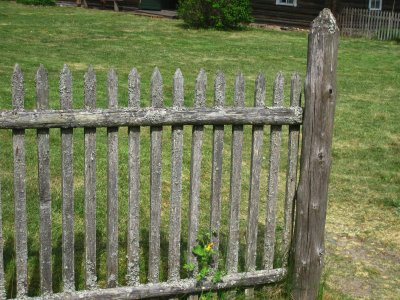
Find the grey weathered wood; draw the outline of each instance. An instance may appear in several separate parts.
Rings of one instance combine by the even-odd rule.
[[[3,230],[2,213],[2,202],[1,195],[2,191],[1,186],[1,179],[0,181],[0,298],[1,300],[6,299],[6,287],[5,283],[4,264],[3,252],[4,246]]]
[[[183,150],[183,125],[172,126],[172,135],[171,140],[172,148],[171,171],[171,185],[170,208],[169,239],[168,264],[168,279],[171,281],[180,279],[180,249],[181,227],[181,209],[182,187],[182,172]],[[184,98],[184,79],[179,68],[175,73],[174,77],[173,92],[173,107],[178,109],[183,106]]]
[[[281,250],[282,262],[283,267],[287,267],[290,247],[291,243],[293,228],[294,201],[296,189],[297,177],[298,157],[299,139],[300,125],[289,125],[288,152],[286,178],[285,198],[284,217],[284,224],[282,242]],[[300,106],[301,94],[301,83],[300,76],[296,73],[292,75],[291,83],[290,106]]]
[[[278,196],[278,187],[279,171],[280,159],[281,137],[282,126],[278,125],[272,125],[270,133],[270,142],[269,165],[268,188],[266,211],[265,233],[264,246],[264,267],[266,270],[273,269],[273,265],[275,246],[276,216],[276,211]],[[282,73],[279,72],[274,83],[273,102],[273,106],[283,106],[284,78]]]
[[[214,270],[218,268],[219,248],[219,237],[220,221],[221,199],[222,175],[223,149],[224,141],[223,142],[224,134],[224,125],[215,125],[213,128],[213,139],[212,162],[211,179],[210,220],[211,241],[213,244],[213,248],[215,252],[213,256],[213,261],[211,266]],[[225,99],[225,79],[222,72],[218,72],[215,81],[214,107],[219,108],[223,107]]]
[[[107,181],[108,185],[107,186],[107,287],[116,287],[118,278],[118,127],[109,127],[107,130],[107,151],[108,158]],[[108,81],[108,106],[111,110],[117,108],[118,104],[118,78],[116,73],[112,68],[108,73],[107,81]]]
[[[188,220],[189,224],[188,229],[188,262],[194,264],[195,268],[192,277],[196,275],[198,268],[196,257],[192,252],[195,246],[198,232],[199,218],[199,205],[200,201],[201,175],[202,151],[204,126],[198,125],[192,128],[191,158],[190,173],[190,183],[189,206],[189,213]],[[207,76],[203,68],[199,73],[196,80],[194,106],[197,108],[205,108]],[[190,296],[191,300],[195,300],[197,296]]]
[[[129,178],[129,204],[128,227],[127,255],[128,259],[127,274],[127,282],[129,286],[139,285],[140,266],[139,268],[139,232],[140,192],[140,127],[128,127],[128,156]],[[136,69],[134,69],[129,73],[128,83],[129,101],[128,106],[132,108],[140,108],[140,78]]]
[[[249,191],[247,224],[246,233],[246,238],[245,269],[248,273],[256,270],[257,243],[258,223],[258,218],[260,194],[260,179],[262,163],[262,154],[264,129],[262,125],[254,125],[252,129],[252,139],[251,162]],[[265,94],[266,86],[264,75],[258,75],[255,83],[254,102],[254,107],[263,107],[265,104]],[[246,289],[245,292],[247,298],[252,298],[254,293],[254,289]]]
[[[85,151],[85,253],[86,289],[90,290],[96,288],[97,277],[96,274],[96,128],[91,128],[87,127],[84,129]],[[96,76],[93,69],[90,65],[84,77],[85,83],[84,91],[85,105],[85,109],[89,111],[96,108]]]
[[[227,273],[236,273],[238,270],[239,242],[239,224],[240,220],[239,217],[240,209],[241,189],[242,167],[243,132],[243,125],[236,125],[232,127],[231,162],[230,191],[230,209],[229,234],[226,267]],[[234,105],[236,107],[244,107],[245,97],[245,84],[243,75],[240,73],[236,78],[235,82]]]
[[[51,262],[52,258],[52,237],[51,199],[50,182],[50,158],[49,154],[50,150],[49,145],[49,129],[37,129],[37,136],[38,158],[38,182],[40,209],[40,278],[41,294],[44,296],[48,295],[52,293],[52,266]],[[36,74],[36,88],[37,108],[39,111],[48,108],[49,97],[48,82],[48,77],[47,72],[41,64]]]
[[[14,168],[14,196],[15,218],[15,249],[16,253],[17,297],[22,297],[26,295],[28,286],[27,265],[27,226],[26,203],[26,183],[25,144],[25,130],[13,130],[13,146]],[[24,92],[23,75],[19,65],[16,65],[12,77],[12,101],[14,110],[22,110],[24,106]]]
[[[99,290],[91,291],[82,291],[71,294],[60,294],[54,295],[54,299],[64,299],[68,300],[77,299],[131,299],[161,298],[176,295],[186,295],[189,293],[198,293],[212,291],[229,289],[237,287],[243,287],[259,285],[278,282],[284,279],[286,275],[286,269],[276,269],[268,271],[264,270],[260,271],[243,273],[237,273],[223,276],[221,282],[214,284],[210,281],[206,281],[200,285],[196,279],[188,279],[177,281],[143,285],[132,287],[123,287]]]
[[[155,283],[159,281],[160,255],[160,235],[161,213],[161,190],[162,168],[162,126],[150,126],[151,144],[151,166],[150,189],[150,207],[151,213],[150,217],[149,240],[149,268],[148,281],[151,283]],[[152,107],[163,107],[163,87],[162,78],[158,68],[155,68],[151,80],[151,93]]]
[[[74,196],[73,173],[73,128],[68,128],[66,129],[61,129],[61,145],[62,177],[62,197],[63,201],[62,208],[63,211],[62,216],[62,240],[63,274],[64,292],[70,292],[75,290],[74,253]],[[60,77],[60,102],[61,109],[68,110],[72,109],[72,75],[68,67],[64,64]]]
[[[251,108],[183,108],[178,110],[174,108],[142,108],[134,109],[130,108],[108,109],[97,109],[90,112],[78,109],[69,111],[61,110],[47,110],[42,112],[32,111],[19,111],[15,112],[10,110],[0,111],[0,129],[48,128],[104,127],[139,126],[190,125],[221,125],[225,124],[240,125],[297,125],[302,123],[302,109],[299,107],[295,108],[277,107],[255,107]]]
[[[309,38],[307,72],[305,84],[305,113],[302,134],[302,140],[300,176],[297,194],[294,257],[294,280],[293,295],[294,299],[313,299],[317,297],[324,258],[324,236],[328,191],[328,186],[331,162],[331,153],[333,130],[333,125],[336,97],[336,73],[338,40],[339,30],[333,15],[328,9],[324,9],[312,23]]]

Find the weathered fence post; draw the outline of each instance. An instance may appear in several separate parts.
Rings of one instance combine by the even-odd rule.
[[[339,29],[333,16],[329,9],[324,9],[317,18],[313,21],[309,35],[307,74],[305,84],[305,107],[302,134],[303,134],[301,156],[300,179],[297,194],[297,200],[294,248],[294,265],[293,274],[294,278],[293,299],[316,299],[318,294],[320,279],[323,265],[324,251],[324,232],[326,215],[328,186],[331,162],[331,151],[336,94],[336,72]]]

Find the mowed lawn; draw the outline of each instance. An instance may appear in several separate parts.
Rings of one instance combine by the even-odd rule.
[[[83,108],[83,77],[88,65],[92,64],[97,74],[98,97],[97,106],[107,107],[106,80],[108,68],[114,67],[119,77],[119,106],[127,106],[127,78],[131,68],[136,67],[142,78],[141,106],[150,106],[149,92],[151,74],[155,66],[160,69],[164,83],[165,105],[171,105],[172,78],[176,68],[180,68],[185,78],[185,105],[192,106],[195,79],[200,69],[204,68],[208,76],[207,106],[212,106],[214,76],[218,70],[224,71],[227,83],[227,105],[232,104],[234,78],[239,71],[243,72],[246,82],[246,105],[253,105],[254,81],[260,71],[267,79],[267,105],[272,103],[272,84],[277,72],[282,71],[289,83],[291,74],[297,70],[304,79],[306,66],[307,36],[305,32],[285,32],[255,29],[232,32],[186,29],[180,20],[165,20],[135,16],[129,13],[54,7],[48,8],[23,6],[12,2],[0,1],[0,109],[11,109],[11,91],[10,80],[15,62],[19,63],[24,73],[26,88],[25,107],[35,108],[35,72],[42,63],[49,73],[50,87],[50,107],[59,108],[58,75],[64,63],[70,67],[74,80],[74,108]],[[326,240],[327,249],[326,264],[323,280],[325,299],[367,298],[372,299],[396,299],[400,293],[400,124],[400,44],[395,42],[342,38],[339,46],[338,90]],[[2,130],[0,134],[0,172],[5,248],[5,265],[8,294],[15,295],[14,212],[12,178],[12,145],[11,132]],[[39,207],[37,193],[36,131],[27,130],[27,188],[29,239],[29,293],[37,296],[39,289],[38,241],[39,221]],[[61,291],[61,242],[60,149],[59,130],[51,130],[51,163],[53,210],[53,239],[54,291]],[[76,280],[78,289],[84,288],[83,149],[83,130],[77,129],[74,146],[76,235]],[[105,284],[106,202],[106,138],[104,129],[99,129],[97,144],[98,166],[98,277],[101,287]],[[145,128],[142,132],[141,225],[141,281],[146,281],[147,263],[147,246],[149,210],[149,131]],[[120,129],[120,250],[119,257],[120,270],[119,283],[124,284],[126,267],[127,173],[127,152],[126,129]],[[166,128],[163,138],[165,146],[163,153],[162,279],[166,279],[168,226],[170,154],[170,129]],[[207,127],[204,149],[201,228],[207,228],[210,186],[211,128]],[[245,238],[251,129],[246,128],[243,170],[243,185],[240,228],[241,234],[241,268],[243,268],[243,253]],[[186,251],[188,189],[190,164],[190,127],[185,132],[182,252]],[[223,186],[222,237],[226,241],[229,192],[229,183]],[[227,128],[224,152],[224,178],[228,183],[230,163],[230,128]],[[280,203],[283,199],[286,150],[282,148]],[[265,196],[260,205],[260,250],[265,218]],[[268,151],[265,150],[262,190],[265,195],[267,176]],[[268,144],[269,130],[265,130],[265,145]],[[278,236],[281,229],[281,215],[278,221]],[[286,105],[290,90],[286,87]]]

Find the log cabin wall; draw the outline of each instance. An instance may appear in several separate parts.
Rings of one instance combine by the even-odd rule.
[[[311,22],[323,8],[330,8],[332,12],[336,15],[340,12],[342,8],[347,7],[361,8],[368,9],[369,5],[369,0],[313,0],[297,0],[297,7],[276,4],[277,0],[251,0],[253,15],[257,23],[267,23],[285,26],[309,27]],[[392,10],[393,6],[395,2],[395,11],[400,11],[400,0],[382,0],[382,10]]]

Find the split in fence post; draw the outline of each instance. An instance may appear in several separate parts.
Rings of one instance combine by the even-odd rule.
[[[333,131],[333,125],[336,96],[336,72],[339,29],[333,16],[329,9],[324,9],[317,18],[313,21],[309,35],[307,74],[305,84],[305,108],[302,135],[302,143],[300,173],[300,179],[297,194],[294,248],[294,263],[293,276],[294,284],[292,293],[294,299],[317,299],[324,258],[324,238],[329,178],[331,162],[331,150]]]

